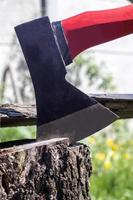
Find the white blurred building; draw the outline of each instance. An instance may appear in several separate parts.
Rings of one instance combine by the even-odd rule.
[[[40,0],[25,0],[27,1],[21,0],[1,0],[0,3],[0,81],[0,94],[2,93],[1,90],[3,82],[3,80],[6,75],[6,85],[5,83],[6,89],[6,97],[4,103],[12,101],[12,102],[16,102],[16,98],[13,96],[17,96],[17,101],[22,103],[22,99],[21,99],[19,94],[18,89],[20,83],[21,73],[16,70],[18,63],[23,57],[22,53],[18,53],[18,51],[22,51],[20,49],[14,29],[15,26],[21,23],[38,17],[41,15],[40,8]],[[15,91],[12,90],[13,86],[14,88]]]

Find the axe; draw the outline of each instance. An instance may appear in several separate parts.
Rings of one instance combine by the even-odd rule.
[[[133,27],[133,6],[127,6],[125,7],[101,11],[94,11],[82,13],[80,14],[61,21],[51,22],[47,16],[16,26],[15,29],[26,61],[29,69],[35,92],[37,112],[37,138],[38,140],[62,137],[68,137],[71,143],[74,143],[102,129],[120,117],[118,116],[106,107],[102,105],[97,101],[82,92],[71,84],[65,79],[66,73],[66,68],[78,54],[88,48],[123,36],[132,33]]]

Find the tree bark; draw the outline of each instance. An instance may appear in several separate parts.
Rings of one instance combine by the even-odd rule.
[[[53,139],[46,141],[38,142],[6,148],[0,149],[0,200],[90,200],[89,189],[89,178],[91,174],[92,169],[91,164],[90,153],[88,147],[82,144],[78,144],[74,146],[69,146],[69,140],[66,138]]]

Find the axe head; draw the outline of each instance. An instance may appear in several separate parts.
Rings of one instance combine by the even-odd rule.
[[[71,59],[69,55],[69,50],[63,32],[59,23],[54,23],[52,27],[48,17],[44,17],[20,25],[15,28],[16,32],[22,48],[31,76],[34,87],[36,99],[37,115],[37,138],[38,140],[54,138],[61,137],[68,137],[71,143],[78,141],[100,130],[108,125],[118,118],[118,116],[95,100],[82,92],[65,80],[66,71],[65,66],[71,62]]]

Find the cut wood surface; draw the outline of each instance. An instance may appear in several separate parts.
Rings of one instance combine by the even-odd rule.
[[[22,105],[10,104],[0,105],[0,123],[1,127],[15,126],[34,125],[36,124],[36,109],[35,105]],[[110,94],[112,95],[104,94],[90,94],[90,96],[94,98],[120,116],[121,119],[133,118],[133,94]]]
[[[78,144],[73,146],[69,146],[69,139],[64,138],[52,139],[47,141],[35,142],[34,143],[16,146],[9,148],[0,149],[0,200],[65,200],[90,200],[89,189],[89,180],[91,173],[92,169],[89,149],[86,145]]]

